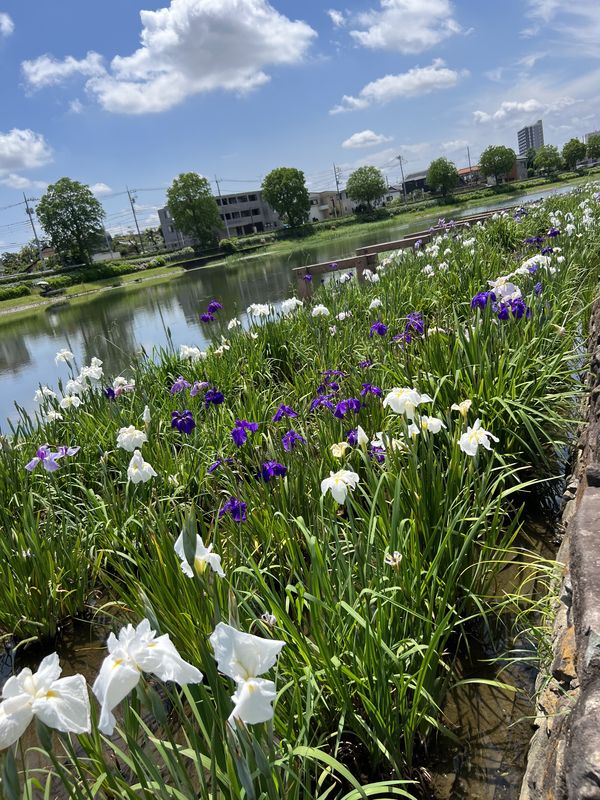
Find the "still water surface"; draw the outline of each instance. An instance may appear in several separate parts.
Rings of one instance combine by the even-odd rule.
[[[278,303],[293,292],[292,267],[353,256],[357,247],[396,239],[412,231],[426,229],[437,221],[437,215],[410,223],[398,223],[297,250],[288,255],[261,255],[242,260],[236,266],[200,268],[157,284],[101,292],[88,300],[49,306],[18,319],[0,318],[0,431],[6,430],[5,420],[15,417],[15,401],[29,410],[34,409],[33,394],[40,384],[56,388],[57,376],[66,377],[66,369],[55,367],[54,358],[56,351],[67,346],[74,354],[80,367],[96,355],[103,360],[105,375],[125,374],[133,356],[143,347],[148,353],[156,346],[165,346],[170,336],[176,349],[182,344],[195,345],[204,350],[215,335],[219,336],[224,329],[213,323],[208,325],[200,322],[199,315],[211,299],[217,299],[225,306],[221,316],[225,322],[237,314],[245,323],[245,309],[253,302]],[[570,186],[520,198],[500,199],[476,208],[465,209],[462,214],[474,214],[486,209],[540,199],[551,192],[563,192]]]

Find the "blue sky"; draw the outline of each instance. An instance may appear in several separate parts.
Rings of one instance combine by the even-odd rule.
[[[279,165],[303,168],[312,189],[333,187],[333,162],[341,165],[345,178],[354,167],[368,162],[381,167],[392,183],[399,178],[397,155],[403,156],[407,173],[427,166],[431,159],[442,154],[466,166],[468,144],[473,162],[488,143],[503,143],[516,148],[516,129],[543,118],[546,142],[557,144],[600,128],[600,6],[597,0],[355,0],[318,2],[311,0],[105,0],[96,3],[76,0],[0,0],[0,249],[12,249],[30,238],[23,206],[18,205],[24,193],[38,198],[47,184],[65,175],[94,186],[106,210],[109,230],[132,227],[124,186],[138,189],[137,202],[143,222],[157,224],[155,208],[164,204],[164,188],[179,172],[191,170],[222,179],[224,192],[257,188],[264,174]]]

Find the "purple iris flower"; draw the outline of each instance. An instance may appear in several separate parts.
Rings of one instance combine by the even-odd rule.
[[[172,419],[171,423],[171,427],[177,429],[180,433],[189,434],[197,426],[193,418],[192,412],[188,410],[182,411],[172,411],[171,414]]]
[[[539,264],[536,263],[529,266],[527,268],[528,273],[533,275],[534,274],[540,269]]]
[[[404,332],[400,333],[393,336],[392,339],[394,342],[398,342],[404,344],[410,344],[413,338],[409,330]]]
[[[332,410],[334,409],[333,403],[331,401],[332,395],[320,395],[311,401],[309,410],[312,412],[319,406],[324,406]]]
[[[324,378],[339,377],[347,377],[347,373],[343,371],[334,369],[328,369],[330,370],[323,371],[322,374]]]
[[[418,239],[414,244],[414,248],[415,250],[419,250],[421,247],[423,243],[422,239]]]
[[[61,457],[66,456],[72,456],[78,453],[80,449],[80,446],[71,447],[67,446],[58,446],[58,453]]]
[[[191,388],[190,392],[190,396],[193,397],[197,396],[201,392],[209,388],[209,383],[205,381],[195,381]]]
[[[368,359],[358,362],[358,367],[364,369],[368,368],[369,367],[373,364],[372,360]]]
[[[191,388],[191,383],[184,379],[183,376],[179,376],[176,380],[171,387],[170,392],[171,394],[175,394],[183,391],[187,388]]]
[[[219,512],[219,518],[223,517],[226,513],[230,513],[234,521],[240,523],[246,521],[247,517],[247,504],[239,499],[232,496],[222,507]]]
[[[258,429],[258,423],[237,419],[234,427],[231,432],[231,437],[238,448],[245,443],[248,437],[247,432],[256,432]]]
[[[212,300],[208,305],[207,307],[207,311],[209,314],[213,314],[224,307],[216,300]]]
[[[307,282],[311,282],[313,280],[313,276],[311,274],[307,274],[303,276],[303,280]]]
[[[544,237],[540,236],[533,236],[525,239],[525,242],[529,244],[534,244],[538,246],[539,247],[543,244],[544,240]]]
[[[497,310],[497,316],[499,320],[504,321],[509,320],[509,307],[506,303],[501,303],[493,310]]]
[[[295,448],[296,443],[306,443],[306,439],[292,429],[291,429],[282,436],[282,442],[284,450],[288,452]]]
[[[200,315],[200,320],[203,322],[211,322],[215,320],[215,316],[211,313],[207,312],[204,313]]]
[[[59,452],[52,452],[48,444],[46,444],[36,450],[36,455],[29,463],[25,465],[25,469],[31,472],[41,463],[45,470],[52,472],[58,470],[60,465],[56,463],[59,458],[63,457],[64,453]]]
[[[362,388],[360,393],[363,398],[369,394],[372,394],[378,397],[382,397],[383,395],[382,389],[376,386],[369,383],[363,383]]]
[[[551,227],[547,234],[548,237],[554,238],[560,235],[560,229],[559,229],[555,227]]]
[[[347,442],[352,446],[356,446],[358,443],[358,429],[351,429],[347,434]]]
[[[331,392],[337,392],[340,388],[339,384],[335,381],[330,381],[320,385],[316,390],[318,395],[325,395]]]
[[[541,282],[539,282],[535,284],[534,289],[535,294],[539,296],[542,293],[543,287]]]
[[[406,316],[407,321],[405,327],[405,331],[413,330],[417,335],[423,335],[425,327],[424,321],[421,312],[411,312]]]
[[[375,446],[371,445],[369,448],[369,453],[370,457],[377,461],[379,463],[383,463],[385,459],[385,451],[383,447],[375,445]]]
[[[510,302],[510,308],[513,315],[516,319],[521,319],[525,315],[529,316],[529,310],[522,298],[518,298],[512,299],[508,302]]]
[[[485,308],[490,301],[495,301],[496,299],[494,292],[490,291],[483,291],[476,294],[472,299],[470,304],[472,309],[480,308],[481,309]]]
[[[216,471],[217,468],[223,464],[228,463],[233,463],[234,459],[232,458],[222,459],[218,458],[215,462],[211,463],[207,469],[207,473],[211,474]]]
[[[278,462],[271,460],[263,463],[259,476],[267,483],[272,477],[284,477],[287,471],[287,467]]]
[[[388,330],[388,326],[379,320],[378,320],[371,326],[369,336],[372,338],[376,332],[380,336],[385,336]]]
[[[115,400],[116,396],[114,389],[112,387],[108,387],[103,390],[105,396],[110,400]]]
[[[548,255],[552,253],[553,253],[553,248],[550,246],[545,246],[540,250],[541,255]]]
[[[335,270],[339,267],[338,266],[337,262],[331,262],[329,266],[330,270],[334,271]]]
[[[215,405],[221,405],[224,401],[224,396],[218,389],[212,388],[206,391],[204,399],[206,409],[211,403]]]
[[[358,413],[361,407],[361,404],[359,400],[355,398],[349,398],[341,401],[337,404],[333,412],[334,416],[340,419],[343,419],[347,413],[351,412]]]
[[[278,422],[284,417],[293,418],[298,417],[298,413],[293,410],[290,406],[284,404],[280,404],[274,415],[272,419],[273,422]]]

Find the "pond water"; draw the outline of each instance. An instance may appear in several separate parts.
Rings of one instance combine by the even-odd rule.
[[[78,365],[88,363],[93,355],[103,359],[105,375],[111,376],[125,372],[133,357],[142,348],[149,352],[156,346],[164,346],[171,339],[177,349],[181,344],[196,345],[203,349],[224,331],[218,324],[204,325],[198,317],[210,299],[216,298],[225,306],[221,316],[224,323],[236,314],[244,320],[246,307],[255,302],[277,303],[293,292],[291,268],[354,255],[357,247],[397,239],[413,231],[426,229],[437,221],[440,212],[433,216],[408,223],[393,222],[388,226],[341,237],[323,244],[302,247],[287,255],[260,255],[242,259],[234,265],[194,269],[160,283],[104,291],[84,301],[59,302],[13,320],[8,315],[0,320],[0,431],[7,431],[6,419],[15,418],[15,401],[29,410],[34,409],[33,394],[40,385],[56,386],[58,374],[66,375],[64,368],[59,372],[54,363],[56,351],[66,346],[75,354]],[[474,214],[487,209],[534,201],[554,192],[569,191],[570,186],[521,197],[497,199],[480,207],[464,209],[462,215]]]

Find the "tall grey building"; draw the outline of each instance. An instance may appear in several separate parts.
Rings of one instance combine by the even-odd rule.
[[[263,198],[260,191],[222,195],[215,198],[223,225],[220,236],[240,236],[272,230],[282,226],[279,216]],[[158,210],[159,219],[165,243],[168,248],[194,245],[194,240],[190,237],[182,234],[176,227],[167,207]]]
[[[536,123],[530,126],[526,126],[520,130],[519,130],[517,135],[518,139],[519,154],[524,156],[531,147],[536,150],[544,145],[543,125],[542,120],[538,120]]]

